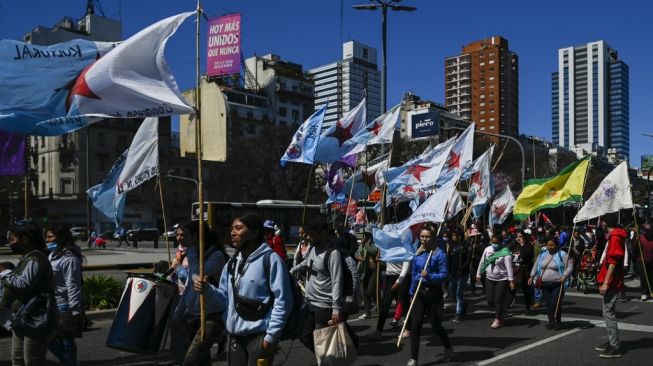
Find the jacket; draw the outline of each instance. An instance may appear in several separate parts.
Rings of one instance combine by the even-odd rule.
[[[643,253],[644,262],[650,265],[653,265],[653,240],[650,240],[645,234],[641,234],[638,242],[636,242],[633,248],[633,256],[635,261],[641,261],[641,253]],[[639,251],[641,246],[641,252]]]
[[[606,253],[605,258],[602,263],[597,279],[597,282],[601,285],[605,282],[605,278],[610,264],[616,265],[608,285],[609,288],[620,290],[623,288],[624,284],[624,265],[623,265],[625,253],[625,241],[628,235],[624,229],[617,227],[610,232],[608,236],[608,242],[605,249]]]
[[[456,246],[452,241],[449,245],[447,255],[449,259],[449,271],[453,277],[458,274],[456,273],[460,271],[460,276],[468,276],[470,267],[471,255],[471,251],[466,242],[462,241]]]
[[[53,270],[53,281],[55,298],[59,309],[67,308],[74,315],[80,314],[84,310],[82,290],[82,268],[81,250],[77,245],[73,247],[54,252],[49,255],[49,259]]]
[[[185,284],[185,287],[175,311],[176,314],[181,314],[186,310],[190,316],[200,316],[200,308],[199,293],[193,289],[193,276],[199,276],[199,253],[197,247],[191,247],[186,249],[186,258],[188,261],[188,269],[181,265],[176,267],[179,282]],[[217,283],[225,265],[226,259],[223,253],[214,246],[207,248],[205,255],[205,264],[204,268],[205,276],[212,278],[214,283]],[[212,314],[221,311],[218,302],[207,297],[205,300],[205,310],[207,314]]]
[[[422,270],[426,267],[427,271],[427,275],[422,281],[422,285],[430,286],[441,285],[445,282],[449,274],[447,257],[445,253],[442,249],[438,248],[433,253],[428,264],[426,262],[429,255],[429,251],[423,251],[414,257],[412,261],[412,269],[411,278],[410,295],[413,295],[422,276],[421,275]]]
[[[232,260],[236,261],[234,274],[239,296],[265,303],[275,301],[262,319],[254,321],[248,321],[239,316],[235,308],[233,289],[230,273],[226,265],[222,271],[218,288],[211,284],[206,291],[206,298],[217,303],[227,330],[231,335],[244,336],[265,332],[265,341],[274,344],[278,342],[293,305],[292,290],[290,286],[290,281],[285,264],[277,254],[271,253],[270,258],[270,271],[268,280],[264,266],[265,252],[273,252],[267,243],[262,243],[244,262],[240,252]]]
[[[52,267],[45,254],[41,252],[34,251],[27,254],[22,257],[14,270],[5,270],[0,273],[0,279],[3,288],[2,299],[0,299],[0,305],[4,308],[11,307],[12,310],[16,310],[35,296],[52,290]]]

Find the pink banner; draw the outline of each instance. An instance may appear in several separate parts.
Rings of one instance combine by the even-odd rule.
[[[240,60],[241,56],[240,41],[241,33],[240,29],[241,21],[241,14],[232,14],[209,20],[208,44],[207,49],[207,76],[215,76],[233,74],[240,72]]]

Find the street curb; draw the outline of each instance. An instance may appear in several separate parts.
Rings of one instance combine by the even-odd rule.
[[[83,271],[91,271],[112,270],[119,270],[142,269],[147,269],[154,268],[154,263],[150,262],[142,262],[138,263],[113,264],[101,265],[88,265],[83,267]]]
[[[117,310],[118,309],[104,309],[106,310],[87,311],[86,314],[87,318],[92,321],[99,321],[104,320],[113,319]]]

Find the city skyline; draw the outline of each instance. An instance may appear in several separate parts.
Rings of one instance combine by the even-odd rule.
[[[497,1],[495,6],[481,8],[482,3],[475,1],[443,5],[417,0],[406,0],[402,4],[418,7],[413,13],[391,12],[388,18],[388,105],[396,104],[404,93],[410,91],[423,98],[444,104],[444,58],[459,52],[462,45],[497,34],[509,40],[511,49],[520,56],[519,91],[519,133],[540,136],[552,142],[551,93],[551,73],[557,70],[557,49],[602,40],[619,50],[619,55],[630,67],[630,165],[640,166],[640,154],[650,154],[650,138],[640,134],[653,132],[646,107],[653,94],[648,86],[653,84],[653,77],[647,64],[653,51],[641,46],[641,40],[653,35],[646,16],[653,8],[650,4],[631,1],[616,7],[611,2],[599,1],[574,3],[554,1],[543,4],[527,4],[517,1]],[[302,64],[305,70],[329,63],[339,58],[343,41],[355,40],[381,51],[381,13],[356,11],[350,6],[366,1],[343,1],[342,25],[340,2],[312,2],[290,1],[262,3],[251,0],[228,4],[205,1],[204,6],[208,17],[235,12],[243,13],[243,52],[245,57],[274,53],[289,61]],[[51,26],[64,16],[80,17],[84,12],[86,0],[62,2],[54,12],[42,1],[0,2],[0,38],[19,39],[37,25]],[[195,8],[194,1],[186,4],[170,1],[141,1],[136,4],[113,1],[101,1],[105,13],[109,18],[122,18],[124,38],[162,18]],[[182,90],[194,85],[194,23],[188,20],[171,40],[165,54]],[[205,33],[200,44],[205,44]]]

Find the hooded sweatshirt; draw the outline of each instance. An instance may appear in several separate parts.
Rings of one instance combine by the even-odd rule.
[[[82,268],[81,250],[77,245],[53,252],[49,256],[53,271],[53,275],[54,291],[57,305],[60,310],[70,310],[73,316],[83,312],[82,279],[81,266]]]
[[[239,296],[265,303],[274,302],[262,319],[254,321],[249,321],[242,318],[235,309],[233,289],[228,265],[224,267],[220,279],[219,288],[209,284],[205,297],[215,300],[223,314],[223,320],[229,333],[236,336],[246,336],[266,332],[264,340],[275,345],[279,340],[288,317],[292,310],[293,300],[289,277],[285,264],[282,260],[266,243],[262,243],[259,247],[244,260],[240,252],[233,258],[236,262],[234,274]],[[270,252],[270,263],[269,280],[264,267],[264,260],[266,252]]]
[[[616,227],[612,229],[608,236],[608,242],[605,251],[605,260],[602,261],[600,270],[596,281],[601,285],[605,282],[609,264],[615,265],[615,268],[608,284],[608,287],[612,289],[621,290],[624,285],[624,267],[625,245],[625,241],[628,235],[623,228]]]
[[[175,312],[178,314],[187,311],[189,315],[198,317],[200,314],[200,306],[199,293],[193,289],[193,276],[199,276],[199,251],[197,247],[190,247],[186,249],[186,258],[188,261],[188,267],[186,268],[182,265],[176,267],[176,271],[180,282],[185,284],[184,292],[182,294],[179,303]],[[218,250],[215,246],[207,247],[205,254],[205,264],[204,271],[206,276],[217,281],[225,266],[225,257],[222,251]],[[221,311],[217,302],[212,299],[207,297],[205,300],[205,310],[207,314],[212,314]]]

